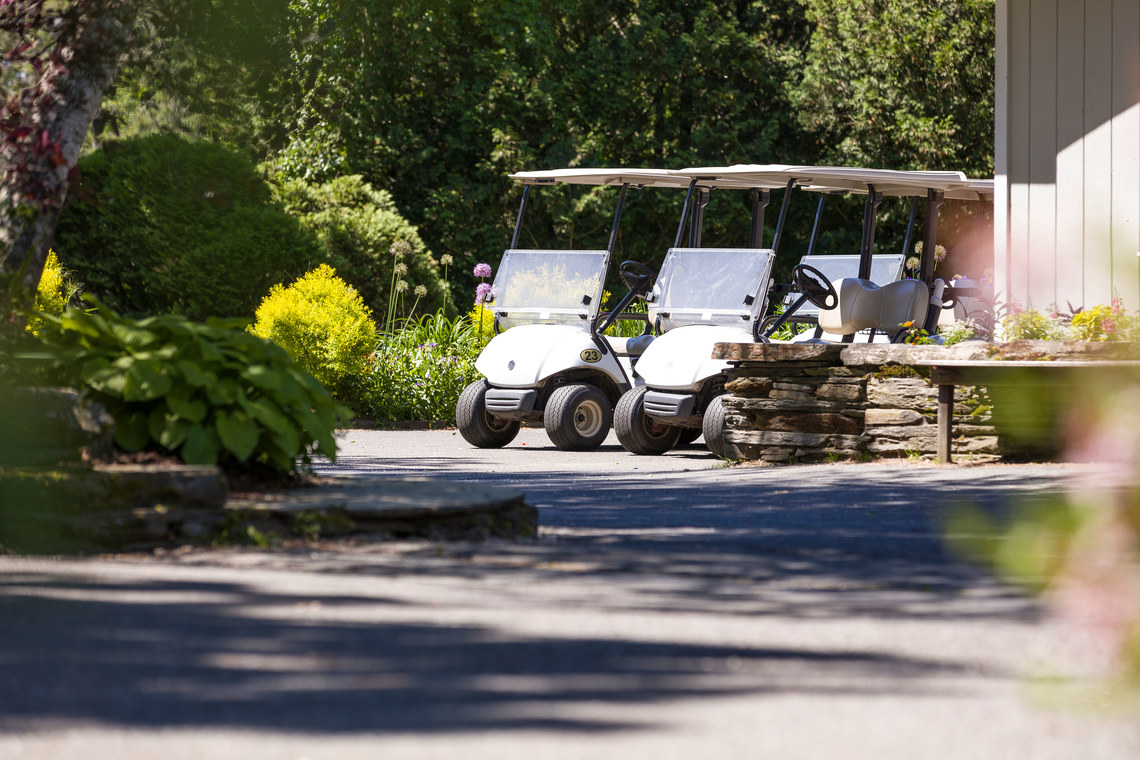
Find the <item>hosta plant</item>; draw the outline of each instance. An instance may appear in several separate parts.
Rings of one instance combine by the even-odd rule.
[[[334,430],[339,409],[319,381],[297,365],[282,348],[245,331],[243,320],[211,320],[201,324],[173,314],[136,320],[123,317],[98,303],[91,312],[69,307],[60,317],[45,315],[39,351],[25,353],[22,359],[40,364],[51,380],[80,388],[105,406],[115,420],[115,444],[129,452],[147,449],[173,453],[189,464],[264,464],[281,471],[292,472],[315,451],[335,458]]]

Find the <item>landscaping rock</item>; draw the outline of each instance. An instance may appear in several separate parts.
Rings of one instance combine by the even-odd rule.
[[[216,467],[134,465],[99,468],[9,469],[0,471],[0,548],[23,553],[81,553],[147,549],[174,544],[229,543],[268,545],[281,541],[350,538],[384,539],[417,537],[441,540],[524,539],[537,535],[537,512],[518,491],[482,485],[418,479],[336,478],[311,485],[237,497],[227,496],[225,478]]]
[[[19,387],[5,389],[0,402],[0,465],[15,466],[49,466],[68,463],[79,463],[85,456],[92,458],[107,455],[113,447],[113,420],[102,406],[81,396],[76,390],[67,388]]]

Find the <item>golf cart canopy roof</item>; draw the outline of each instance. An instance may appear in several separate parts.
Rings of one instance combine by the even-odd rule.
[[[525,185],[565,183],[600,186],[610,185],[615,186],[629,185],[636,187],[656,186],[661,187],[686,188],[692,179],[673,170],[637,168],[571,168],[565,169],[517,172],[508,176]]]
[[[700,181],[700,185],[718,188],[750,188],[773,189],[786,187],[788,182],[797,176],[789,171],[796,168],[790,165],[771,164],[767,165],[743,165],[728,167],[719,166],[691,167],[680,170],[676,173]],[[737,171],[744,168],[747,171]]]
[[[959,199],[993,201],[995,192],[993,179],[969,179],[966,190],[957,190],[947,193],[947,197]]]
[[[992,180],[970,180],[960,171],[906,171],[855,167],[740,164],[720,167],[697,167],[680,170],[680,174],[707,178],[718,186],[781,186],[791,179],[796,179],[799,186],[822,192],[845,192],[866,193],[870,184],[878,192],[891,196],[923,196],[930,190],[942,191],[946,197],[968,199],[992,197]]]
[[[792,173],[801,178],[801,184],[824,190],[866,192],[869,185],[885,195],[908,196],[925,195],[928,190],[936,190],[948,193],[966,187],[969,181],[964,173],[955,171],[910,171],[845,167],[817,167],[804,166],[792,168]]]

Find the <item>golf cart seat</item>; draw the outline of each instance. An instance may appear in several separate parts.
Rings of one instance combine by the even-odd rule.
[[[920,325],[925,321],[930,300],[930,288],[920,280],[900,280],[880,286],[866,279],[854,278],[844,278],[832,282],[839,300],[834,309],[821,309],[818,316],[819,327],[825,332],[838,335],[846,335],[869,329],[894,336],[907,321]]]
[[[626,338],[625,337],[605,336],[605,339],[616,355],[621,356],[638,357],[642,355],[653,340],[654,336],[650,334],[644,334]]]

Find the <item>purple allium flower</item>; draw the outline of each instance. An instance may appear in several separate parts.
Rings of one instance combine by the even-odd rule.
[[[474,268],[473,272],[476,277],[484,278],[492,276],[492,270],[489,264],[485,263],[478,263]]]
[[[483,304],[491,291],[491,285],[487,283],[480,283],[476,289],[476,304]]]

